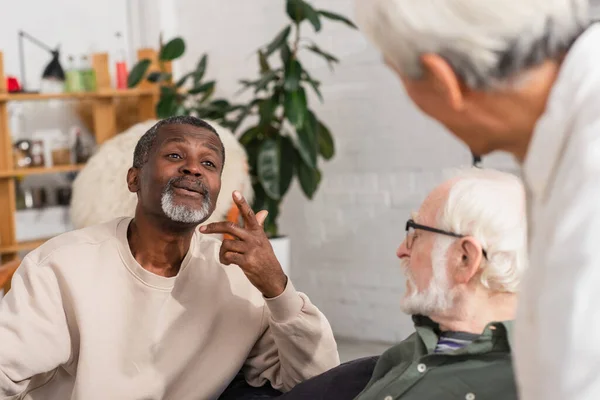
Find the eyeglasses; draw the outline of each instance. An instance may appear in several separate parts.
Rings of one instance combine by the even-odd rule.
[[[416,223],[413,219],[409,219],[406,223],[406,246],[409,251],[412,247],[415,239],[415,231],[417,229],[434,233],[440,234],[457,238],[462,238],[466,236],[452,232],[447,231],[423,225]],[[487,252],[482,248],[482,253],[485,259],[487,259]]]

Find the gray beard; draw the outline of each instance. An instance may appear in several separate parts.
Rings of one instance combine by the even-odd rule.
[[[202,204],[200,209],[196,209],[182,205],[175,205],[173,199],[173,187],[170,181],[161,195],[161,206],[164,213],[167,217],[173,221],[189,224],[199,224],[208,218],[210,214],[210,196],[206,190],[202,199]]]

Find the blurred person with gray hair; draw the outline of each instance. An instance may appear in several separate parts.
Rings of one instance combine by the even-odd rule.
[[[423,112],[439,122],[470,147],[475,155],[484,155],[499,149],[511,153],[522,166],[527,190],[530,268],[525,279],[516,325],[516,369],[523,400],[600,399],[600,341],[592,333],[600,323],[600,261],[596,246],[600,238],[600,77],[600,26],[590,23],[588,0],[513,0],[491,1],[461,0],[357,0],[357,22],[366,35],[382,52],[386,63],[399,77],[408,95]]]

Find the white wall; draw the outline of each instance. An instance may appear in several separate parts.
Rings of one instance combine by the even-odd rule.
[[[289,234],[293,241],[292,278],[299,289],[306,292],[328,317],[339,336],[388,341],[399,341],[412,331],[410,320],[400,312],[398,304],[404,290],[404,283],[394,251],[403,239],[405,221],[431,188],[439,182],[444,169],[470,163],[470,153],[435,123],[421,116],[409,102],[396,78],[382,64],[379,54],[367,44],[362,35],[339,24],[327,23],[317,42],[340,57],[341,63],[332,74],[320,60],[311,59],[312,74],[323,80],[324,105],[311,98],[318,114],[330,127],[336,139],[337,155],[331,162],[322,165],[324,180],[314,201],[307,202],[295,184],[285,203],[281,220],[283,232]],[[237,80],[257,74],[255,50],[274,36],[285,24],[284,1],[267,0],[214,2],[209,0],[180,0],[175,2],[178,32],[187,40],[188,48],[185,58],[178,67],[182,71],[193,68],[201,52],[209,52],[209,75],[218,80],[217,94],[231,96],[238,87]],[[352,16],[352,0],[316,0],[314,5]],[[496,164],[512,166],[505,156],[491,161]]]

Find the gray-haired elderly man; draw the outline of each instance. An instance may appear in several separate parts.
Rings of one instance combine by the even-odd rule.
[[[403,311],[412,315],[416,332],[384,353],[376,362],[373,357],[352,361],[302,383],[277,399],[284,400],[353,400],[414,400],[463,399],[510,400],[518,398],[512,364],[511,326],[516,313],[517,293],[522,276],[527,267],[526,244],[525,198],[522,184],[516,176],[496,171],[473,169],[463,171],[433,190],[406,225],[406,237],[397,250],[406,279],[406,292],[401,304]]]
[[[588,0],[513,0],[491,1],[467,0],[357,0],[357,20],[362,29],[383,53],[387,64],[399,75],[408,95],[421,110],[441,123],[468,145],[474,154],[483,155],[495,150],[509,151],[522,164],[528,193],[531,268],[525,278],[516,327],[516,368],[523,400],[600,399],[600,337],[589,333],[600,325],[600,256],[597,250],[600,239],[600,115],[600,26],[589,24]]]

